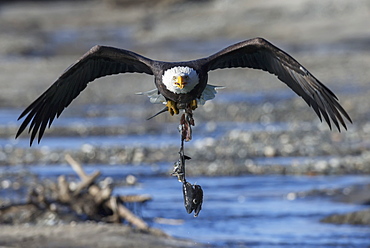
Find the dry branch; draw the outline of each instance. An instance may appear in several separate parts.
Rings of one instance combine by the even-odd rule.
[[[131,224],[140,230],[148,231],[149,227],[147,223],[133,213],[123,205],[126,202],[132,203],[134,202],[143,203],[151,199],[151,197],[147,195],[112,196],[112,188],[109,184],[101,188],[96,182],[97,178],[101,175],[100,171],[95,171],[89,175],[84,170],[82,166],[68,154],[64,156],[68,163],[74,170],[81,180],[76,187],[71,187],[65,176],[59,176],[56,191],[58,197],[58,201],[63,204],[69,206],[75,213],[82,215],[86,215],[91,219],[99,221],[105,221],[119,223],[124,220]],[[33,199],[44,199],[44,197],[39,197]]]
[[[84,171],[82,166],[68,154],[64,157],[79,177],[82,180],[72,192],[66,185],[65,178],[59,178],[59,198],[65,203],[69,201],[69,204],[74,205],[82,203],[86,201],[81,201],[81,198],[89,199],[93,199],[95,211],[92,211],[90,206],[87,209],[86,206],[72,206],[72,208],[83,212],[83,211],[91,217],[96,218],[96,213],[101,212],[100,210],[105,209],[109,215],[102,217],[106,220],[113,222],[120,222],[125,220],[140,230],[148,231],[149,227],[145,221],[138,217],[122,204],[125,202],[144,202],[150,200],[151,196],[120,196],[116,197],[111,195],[113,189],[108,186],[101,189],[94,181],[101,175],[100,171],[96,171],[89,175]],[[93,203],[89,200],[90,205]]]

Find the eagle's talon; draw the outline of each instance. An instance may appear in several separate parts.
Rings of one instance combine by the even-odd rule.
[[[168,100],[166,105],[168,108],[168,112],[169,110],[170,115],[179,114],[179,109],[177,107],[175,102],[174,101]]]
[[[194,110],[198,107],[197,102],[197,100],[195,99],[191,101],[190,104],[189,103],[191,109]]]

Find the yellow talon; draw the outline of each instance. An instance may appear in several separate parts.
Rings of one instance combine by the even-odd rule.
[[[197,100],[195,99],[191,101],[190,103],[190,107],[193,111],[194,110],[198,107],[197,104]]]
[[[169,110],[170,115],[179,114],[179,108],[178,110],[177,105],[174,101],[168,100],[166,105],[168,108],[168,112]]]

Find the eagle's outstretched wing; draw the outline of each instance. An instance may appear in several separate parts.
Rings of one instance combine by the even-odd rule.
[[[77,61],[68,68],[48,89],[22,112],[18,119],[25,118],[16,135],[17,138],[25,129],[29,125],[29,132],[31,133],[30,142],[31,146],[38,132],[38,142],[40,142],[46,128],[51,125],[55,117],[59,117],[63,110],[79,95],[81,91],[85,89],[88,83],[98,78],[109,75],[121,73],[137,72],[138,73],[145,73],[153,75],[152,66],[153,61],[133,52],[117,48],[102,46],[94,46]]]
[[[203,67],[207,70],[213,70],[227,68],[235,68],[240,67],[258,69],[264,70],[276,75],[279,79],[290,87],[293,91],[304,99],[308,105],[312,107],[322,121],[322,115],[331,129],[330,118],[340,132],[340,124],[346,129],[346,125],[343,119],[343,115],[348,120],[352,122],[349,116],[339,103],[335,94],[318,80],[306,69],[298,62],[288,54],[275,46],[263,38],[254,38],[230,46],[206,58],[202,59]]]

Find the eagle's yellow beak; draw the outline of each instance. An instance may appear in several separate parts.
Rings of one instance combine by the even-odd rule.
[[[187,83],[185,81],[183,76],[179,76],[178,75],[177,80],[175,84],[178,88],[183,89]]]

